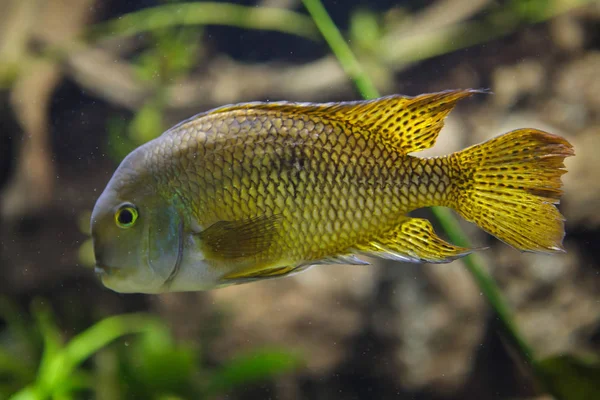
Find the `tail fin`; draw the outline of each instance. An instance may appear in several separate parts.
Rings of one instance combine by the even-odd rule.
[[[541,252],[564,252],[562,245],[564,234],[564,219],[556,207],[562,194],[561,176],[565,173],[564,158],[574,155],[573,147],[569,142],[558,136],[533,129],[519,129],[500,136],[478,145],[473,146],[451,156],[458,165],[460,172],[454,206],[461,215],[504,242],[522,251]]]

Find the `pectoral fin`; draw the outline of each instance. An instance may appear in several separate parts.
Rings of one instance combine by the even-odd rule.
[[[280,216],[275,215],[271,216],[263,216],[237,221],[220,221],[215,223],[199,234],[202,244],[203,250],[207,256],[219,259],[235,259],[255,256],[269,249],[277,235],[280,222]]]
[[[475,250],[456,246],[448,243],[436,235],[430,222],[426,219],[414,218],[406,218],[400,225],[378,238],[364,245],[355,246],[358,251],[367,255],[387,259],[391,259],[404,262],[425,263],[447,263],[464,256]]]
[[[364,265],[369,265],[369,263],[358,258],[352,254],[343,254],[341,255],[332,256],[324,259],[308,262],[297,265],[278,267],[267,267],[242,271],[228,274],[223,279],[224,282],[230,284],[235,284],[280,277],[293,275],[306,270],[316,265],[335,264]]]

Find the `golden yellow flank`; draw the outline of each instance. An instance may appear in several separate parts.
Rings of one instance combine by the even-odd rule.
[[[443,119],[460,99],[474,93],[466,90],[424,95],[413,98],[393,96],[372,101],[322,104],[255,103],[223,107],[181,124],[162,136],[147,164],[159,181],[159,187],[167,196],[176,192],[194,220],[206,230],[199,233],[203,241],[203,250],[217,263],[243,262],[247,267],[237,272],[241,275],[260,272],[267,267],[284,264],[297,265],[353,253],[355,249],[369,253],[391,253],[401,259],[445,262],[464,254],[468,251],[446,244],[436,237],[427,221],[406,218],[406,213],[417,208],[435,205],[455,207],[466,219],[474,221],[503,240],[524,249],[541,250],[558,248],[563,234],[561,220],[556,208],[530,192],[549,186],[557,190],[545,194],[558,194],[561,158],[571,153],[565,140],[533,130],[514,132],[509,138],[523,138],[522,142],[499,138],[482,148],[472,148],[469,153],[449,157],[424,159],[412,157],[408,153],[432,147],[443,124]],[[509,222],[518,217],[528,224],[504,227],[494,215],[500,213]],[[538,224],[546,229],[531,239],[516,230],[528,231]],[[527,211],[533,214],[529,219],[522,215]],[[514,207],[514,216],[505,207]]]

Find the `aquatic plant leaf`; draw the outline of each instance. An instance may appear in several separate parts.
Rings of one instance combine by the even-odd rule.
[[[546,377],[546,385],[550,385],[549,390],[563,399],[576,400],[600,399],[600,360],[592,357],[586,358],[569,355],[559,355],[542,360],[537,363],[538,368]]]
[[[265,380],[289,372],[298,368],[301,364],[301,360],[299,356],[287,350],[275,349],[261,349],[238,356],[230,361],[214,374],[208,385],[208,394],[222,393],[242,385]]]
[[[93,381],[92,377],[88,373],[81,371],[75,371],[59,382],[54,389],[52,395],[54,399],[71,399],[72,392],[78,392],[91,389],[93,386]]]
[[[2,340],[3,349],[0,350],[0,371],[8,371],[29,382],[35,377],[39,354],[42,347],[42,342],[39,331],[29,318],[25,318],[24,314],[16,305],[13,301],[5,297],[0,297],[0,319],[4,321],[6,325]]]
[[[50,308],[39,300],[34,304],[33,311],[44,338],[44,351],[38,372],[38,376],[34,385],[19,392],[16,398],[29,398],[31,393],[35,393],[35,399],[43,399],[75,390],[90,387],[88,381],[82,373],[76,369],[79,365],[109,343],[124,335],[148,331],[155,328],[159,322],[154,318],[139,314],[133,314],[110,317],[102,320],[76,336],[63,346],[60,336],[60,332],[54,323]]]
[[[197,351],[183,344],[176,343],[166,327],[161,327],[147,332],[133,344],[128,358],[132,367],[130,372],[133,380],[154,395],[186,395],[190,390],[197,363]]]
[[[277,31],[314,40],[320,40],[313,21],[309,17],[297,12],[281,8],[269,7],[243,6],[238,4],[213,2],[190,2],[182,4],[167,4],[145,8],[139,11],[129,13],[108,21],[96,24],[88,30],[88,38],[95,39],[107,37],[132,36],[149,31],[156,31],[184,26],[223,25],[247,29],[266,30]]]
[[[35,377],[35,370],[31,367],[19,357],[15,356],[4,348],[0,347],[0,399],[7,397],[7,393],[12,393],[17,389],[33,381]],[[5,385],[1,384],[5,380],[10,382]]]
[[[380,19],[375,12],[365,9],[359,9],[352,14],[348,34],[349,34],[350,42],[358,45],[361,49],[370,50],[375,53],[380,40],[382,36],[381,23]]]
[[[108,138],[106,146],[106,150],[111,158],[116,162],[120,162],[133,150],[139,145],[129,136],[130,122],[124,118],[114,117],[109,117],[106,126]]]
[[[126,314],[106,318],[74,337],[65,347],[64,351],[67,361],[65,367],[72,370],[99,350],[120,337],[130,334],[147,332],[157,328],[161,324],[158,319],[148,315],[142,314]]]
[[[163,131],[163,123],[162,108],[158,101],[148,101],[136,114],[131,122],[129,129],[129,137],[139,145],[151,140],[160,135]]]
[[[9,400],[39,400],[40,398],[38,391],[34,385],[31,385],[24,388],[12,396],[11,396]]]
[[[43,339],[44,346],[42,356],[38,370],[37,385],[38,390],[43,396],[51,392],[52,388],[59,379],[62,367],[62,359],[60,354],[63,347],[63,343],[60,330],[56,324],[54,315],[50,306],[42,299],[36,299],[32,304],[32,313]]]

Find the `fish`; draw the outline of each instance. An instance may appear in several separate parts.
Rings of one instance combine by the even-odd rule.
[[[317,265],[337,264],[366,265],[365,257],[416,263],[449,263],[479,249],[457,246],[439,237],[428,219],[409,216],[414,210],[436,206],[447,207],[501,241],[520,251],[553,254],[564,252],[565,219],[557,207],[563,194],[561,177],[566,171],[564,159],[575,154],[572,145],[563,137],[533,128],[518,129],[448,155],[436,157],[419,157],[412,154],[433,147],[447,116],[460,100],[486,90],[460,89],[411,96],[391,95],[371,100],[319,103],[277,102],[251,102],[222,106],[187,119],[129,153],[119,165],[96,202],[90,220],[97,274],[106,288],[120,293],[156,293],[210,290],[232,285],[294,275]]]

